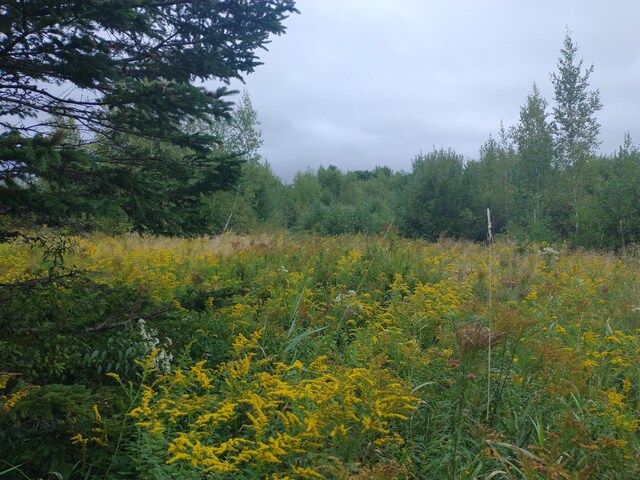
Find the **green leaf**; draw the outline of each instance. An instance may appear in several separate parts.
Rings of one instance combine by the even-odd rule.
[[[320,332],[329,327],[326,326],[324,327],[319,327],[309,331],[304,332],[300,334],[291,340],[283,352],[285,354],[294,349],[306,338],[312,335]]]

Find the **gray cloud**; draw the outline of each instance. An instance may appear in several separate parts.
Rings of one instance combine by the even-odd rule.
[[[477,158],[479,148],[491,134],[497,135],[501,119],[507,127],[515,122],[534,80],[551,105],[554,98],[548,75],[555,69],[566,28],[570,29],[586,65],[595,64],[590,86],[599,89],[604,107],[600,114],[602,151],[609,154],[622,142],[624,132],[629,130],[636,141],[640,140],[640,43],[635,24],[640,16],[640,2],[633,0],[606,2],[595,0],[544,0],[533,2],[516,2],[508,0],[467,0],[451,1],[421,0],[298,0],[301,13],[287,20],[288,34],[275,38],[261,58],[265,63],[246,79],[246,85],[262,124],[264,147],[262,153],[282,179],[290,180],[295,172],[331,163],[343,170],[367,169],[381,164],[408,171],[417,152],[448,146],[470,158]]]

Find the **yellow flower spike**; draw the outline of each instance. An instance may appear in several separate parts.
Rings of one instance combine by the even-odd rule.
[[[246,351],[251,350],[259,346],[258,342],[264,332],[264,328],[256,331],[251,334],[249,338],[246,338],[244,335],[240,334],[236,336],[232,344],[234,351],[238,354],[242,353]]]
[[[631,391],[632,387],[631,381],[627,378],[626,377],[623,381],[622,389],[625,396],[628,396]]]
[[[372,421],[370,417],[368,416],[364,416],[361,420],[361,422],[365,430],[365,431],[373,429],[372,428]]]
[[[136,418],[147,416],[152,414],[152,411],[150,407],[150,403],[155,394],[155,392],[149,387],[143,384],[142,389],[143,390],[140,401],[140,405],[128,413],[128,417],[129,416]]]
[[[322,438],[322,434],[320,433],[319,428],[321,425],[316,416],[309,416],[306,422],[306,426],[305,435],[314,438]]]
[[[21,400],[26,397],[29,393],[34,387],[29,386],[22,390],[9,394],[6,398],[5,402],[0,411],[2,413],[6,413],[14,407]],[[0,399],[2,399],[1,395]]]
[[[98,405],[97,404],[93,404],[92,408],[97,422],[102,422],[102,418],[98,409]]]
[[[8,382],[11,378],[13,378],[18,376],[21,374],[15,373],[4,373],[0,374],[0,389],[5,389]]]
[[[280,418],[287,429],[290,429],[299,427],[303,427],[303,423],[301,419],[297,415],[292,412],[288,412],[284,413],[278,410],[277,414],[279,418]]]
[[[149,430],[149,432],[153,434],[156,433],[161,433],[165,431],[166,429],[160,422],[156,421],[157,422],[154,422]]]
[[[88,445],[88,439],[83,436],[82,434],[78,433],[76,435],[70,438],[70,441],[74,444],[78,444],[84,446]]]
[[[292,473],[299,476],[300,478],[307,479],[313,478],[320,479],[325,479],[326,477],[309,467],[302,467],[292,466]]]
[[[223,400],[222,404],[218,406],[218,410],[198,416],[194,423],[197,426],[202,426],[206,425],[210,428],[219,424],[227,422],[236,416],[235,409],[237,405],[228,398]]]
[[[227,366],[228,373],[230,374],[233,379],[238,380],[243,378],[248,375],[251,364],[251,360],[255,355],[255,353],[251,353],[237,360],[228,363]]]
[[[587,345],[590,345],[595,344],[598,338],[598,335],[591,331],[587,331],[583,333],[581,337],[583,342]]]
[[[630,363],[626,361],[623,357],[619,356],[614,356],[610,361],[611,364],[614,365],[621,367],[630,367],[631,365]]]
[[[184,308],[178,300],[174,299],[173,301],[172,299],[173,308],[174,306],[175,311],[180,312],[188,312],[188,309]]]
[[[287,371],[298,370],[302,370],[304,369],[304,365],[300,360],[296,360],[288,367]]]
[[[193,461],[192,460],[191,456],[186,453],[183,452],[179,453],[173,454],[173,456],[165,462],[165,463],[169,465],[176,462],[180,460],[185,460],[189,462]]]
[[[158,348],[151,351],[142,361],[134,360],[136,364],[142,367],[145,371],[149,371],[153,370],[156,362],[156,358],[159,353],[161,349]]]
[[[348,434],[349,429],[345,426],[341,424],[337,426],[330,432],[329,436],[333,438],[337,436],[340,437],[346,438]]]
[[[206,360],[198,362],[193,366],[191,368],[189,374],[199,383],[202,388],[208,389],[212,388],[211,379],[203,369],[204,365],[206,364]]]
[[[615,408],[624,408],[624,395],[619,393],[614,389],[608,391],[606,395],[607,399],[608,406]]]
[[[287,372],[289,367],[285,364],[281,362],[275,362],[273,366],[275,370],[276,375],[281,375]]]

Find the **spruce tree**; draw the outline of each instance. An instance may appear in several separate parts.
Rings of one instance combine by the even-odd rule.
[[[237,157],[221,154],[213,131],[193,131],[188,127],[197,121],[209,123],[229,117],[232,110],[229,82],[251,73],[260,63],[256,52],[267,44],[270,35],[284,33],[283,20],[295,11],[294,0],[268,0],[252,2],[241,0],[117,0],[31,0],[7,0],[0,6],[0,214],[36,214],[45,223],[55,223],[70,215],[108,210],[110,199],[128,197],[154,206],[156,213],[174,200],[157,198],[169,182],[179,183],[185,191],[175,188],[176,199],[196,197],[205,190],[225,187],[237,180]],[[69,142],[69,131],[79,142]],[[160,226],[167,219],[149,222]],[[90,146],[98,140],[101,148]],[[130,212],[145,210],[131,207]]]
[[[0,125],[5,129],[42,132],[42,126],[27,122],[17,122],[16,118],[57,116],[75,119],[79,128],[94,132],[115,131],[162,139],[194,148],[208,148],[210,137],[185,134],[182,123],[191,119],[228,116],[232,104],[226,99],[231,92],[225,84],[211,90],[197,81],[213,80],[223,84],[252,72],[260,64],[256,51],[267,43],[270,34],[281,34],[284,30],[283,21],[288,14],[295,11],[293,0],[267,0],[256,2],[237,0],[160,1],[150,0],[86,0],[80,1],[58,0],[7,0],[1,8],[0,23]]]

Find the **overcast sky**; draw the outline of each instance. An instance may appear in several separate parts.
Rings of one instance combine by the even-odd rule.
[[[377,164],[409,172],[414,155],[440,147],[451,148],[468,158],[478,158],[479,149],[492,133],[496,137],[502,120],[507,128],[517,122],[519,111],[535,81],[551,107],[554,98],[549,76],[555,69],[567,28],[586,67],[594,63],[595,70],[590,79],[591,87],[599,90],[603,108],[600,113],[602,153],[612,153],[623,141],[624,132],[629,131],[636,144],[640,141],[640,0],[627,0],[297,0],[299,14],[286,19],[287,34],[273,38],[268,51],[259,54],[264,64],[246,78],[246,88],[258,113],[264,141],[262,153],[282,179],[290,182],[295,172],[332,164],[344,171],[374,168]]]

